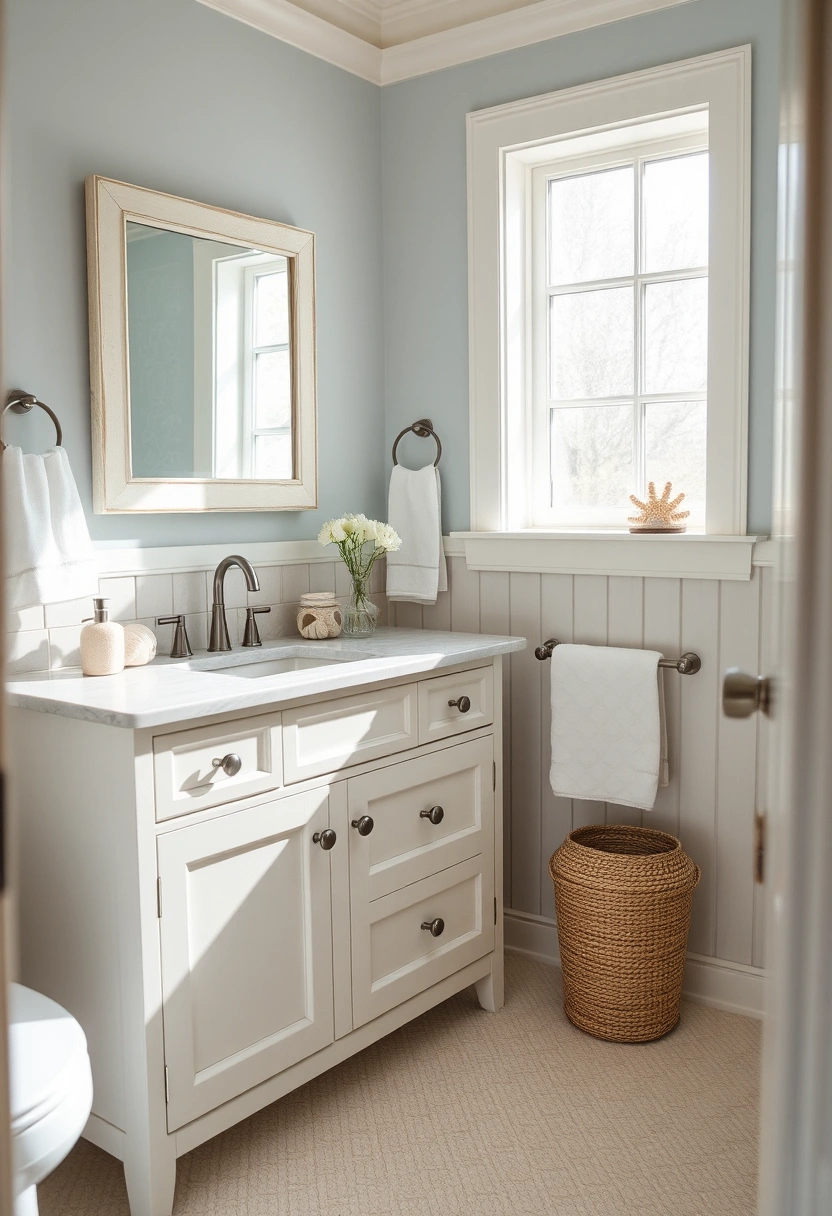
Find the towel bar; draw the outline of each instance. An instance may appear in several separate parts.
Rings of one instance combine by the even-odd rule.
[[[37,399],[35,395],[27,393],[23,390],[13,389],[8,393],[6,404],[0,416],[1,418],[10,408],[13,412],[22,414],[30,412],[33,407],[37,406],[44,410],[53,421],[56,431],[56,446],[62,446],[62,429],[58,418],[51,408]],[[5,449],[6,445],[0,438],[0,449]]]
[[[673,669],[684,675],[699,673],[701,667],[701,658],[693,652],[687,652],[677,659],[660,658],[658,665],[660,668]],[[535,655],[537,659],[543,661],[551,658],[554,648],[559,644],[557,639],[549,639],[535,649]]]

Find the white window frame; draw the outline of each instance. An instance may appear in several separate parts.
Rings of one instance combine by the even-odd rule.
[[[707,535],[738,536],[746,533],[750,218],[750,123],[751,47],[743,47],[468,114],[469,329],[471,530],[475,532],[518,533],[531,527],[528,472],[534,447],[529,404],[532,376],[530,331],[532,279],[529,255],[533,172],[536,165],[552,161],[555,143],[584,135],[587,150],[609,148],[636,124],[677,116],[682,131],[689,116],[708,111],[710,167],[708,436]]]

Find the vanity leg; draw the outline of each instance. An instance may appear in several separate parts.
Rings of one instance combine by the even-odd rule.
[[[478,981],[475,986],[478,1000],[482,1008],[488,1012],[495,1013],[504,1006],[504,967],[502,953],[492,955],[492,969],[490,973]]]
[[[124,1169],[131,1216],[172,1216],[176,1178],[176,1160],[174,1143],[172,1139],[163,1152],[157,1147],[155,1152],[142,1152],[127,1144],[125,1148]]]

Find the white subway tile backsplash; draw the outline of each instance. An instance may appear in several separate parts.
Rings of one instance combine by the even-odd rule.
[[[83,620],[93,616],[93,609],[92,596],[45,605],[43,609],[45,624],[48,629],[80,625]]]
[[[49,669],[49,635],[45,629],[13,632],[7,636],[7,676]]]
[[[141,575],[136,577],[136,613],[138,619],[153,618],[172,614],[174,610],[173,601],[173,577],[169,574]]]
[[[136,579],[130,575],[120,577],[99,579],[99,594],[109,599],[110,619],[120,621],[136,619]]]
[[[50,668],[54,670],[63,668],[80,666],[80,634],[83,626],[78,624],[49,629],[49,644]]]
[[[282,571],[280,566],[256,567],[260,588],[259,592],[247,592],[247,605],[267,605],[282,602]]]
[[[9,611],[7,615],[7,632],[11,633],[24,630],[36,630],[44,628],[44,608],[41,604]]]
[[[335,593],[335,562],[323,562],[310,564],[309,568],[309,592],[328,592]]]
[[[309,565],[304,564],[300,565],[288,565],[283,567],[283,587],[282,602],[287,603],[298,603],[301,594],[306,593],[310,590],[309,575]]]
[[[173,585],[173,612],[187,614],[204,613],[207,609],[206,580],[204,571],[187,572],[172,575]]]

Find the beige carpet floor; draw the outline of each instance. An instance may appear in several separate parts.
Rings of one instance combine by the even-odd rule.
[[[752,1020],[686,1003],[680,1025],[662,1041],[636,1046],[603,1043],[574,1029],[562,1013],[559,971],[513,956],[507,956],[507,1005],[496,1017],[480,1010],[472,991],[465,992],[179,1160],[175,1216],[605,1216],[633,1212],[645,1216],[750,1216],[754,1212],[760,1026]],[[41,1216],[128,1216],[121,1164],[83,1140],[40,1190]]]

